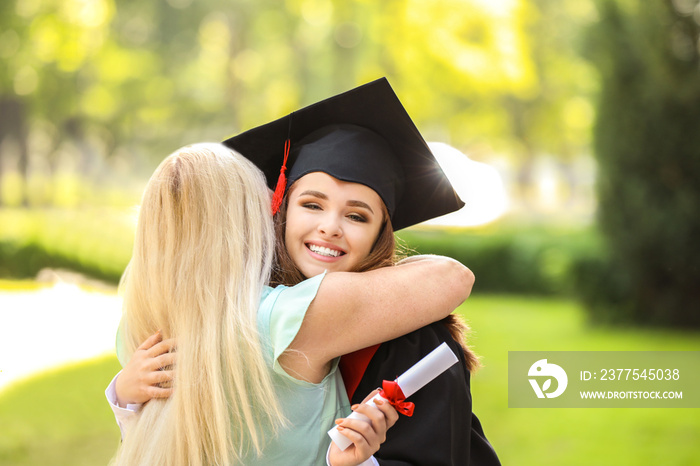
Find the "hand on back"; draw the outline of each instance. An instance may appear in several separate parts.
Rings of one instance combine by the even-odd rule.
[[[169,386],[173,377],[173,371],[171,367],[175,363],[176,354],[174,353],[175,345],[175,339],[162,340],[162,335],[158,332],[144,341],[134,353],[131,359],[123,369],[116,381],[117,403],[123,408],[128,404],[142,404],[153,398],[167,398],[172,394],[172,390]]]

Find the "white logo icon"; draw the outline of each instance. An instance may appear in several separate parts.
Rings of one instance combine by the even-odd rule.
[[[548,377],[544,382],[541,388],[536,379],[530,378],[529,381],[538,398],[554,398],[560,396],[566,389],[568,382],[568,378],[566,372],[559,366],[555,364],[551,364],[547,363],[547,359],[543,359],[534,363],[530,368],[528,372],[528,376],[543,377]],[[555,391],[547,394],[547,390],[551,387],[552,378],[556,379],[557,383],[557,387]]]

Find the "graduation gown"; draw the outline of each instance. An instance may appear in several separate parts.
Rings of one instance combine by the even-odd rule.
[[[400,415],[396,424],[388,430],[386,440],[374,456],[382,466],[424,465],[429,466],[495,466],[500,465],[497,455],[486,438],[478,418],[472,412],[472,402],[470,388],[470,376],[461,347],[451,336],[443,323],[437,322],[404,336],[341,359],[341,367],[352,404],[360,403],[369,392],[381,386],[383,380],[393,380],[445,341],[458,357],[459,362],[414,394],[407,400],[416,403],[413,417]]]

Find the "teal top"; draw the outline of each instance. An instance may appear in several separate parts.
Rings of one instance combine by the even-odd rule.
[[[327,432],[334,424],[335,419],[347,416],[350,412],[349,403],[338,368],[338,358],[334,361],[328,375],[318,384],[298,380],[286,373],[279,363],[279,357],[287,349],[298,333],[307,309],[316,294],[324,273],[292,287],[279,286],[275,288],[265,287],[258,313],[258,327],[264,347],[265,357],[272,374],[272,379],[280,404],[288,421],[288,427],[280,432],[278,436],[266,446],[262,458],[252,458],[243,464],[268,465],[326,465],[325,459],[330,440]]]
[[[299,466],[326,465],[326,454],[330,441],[327,431],[334,426],[334,420],[350,414],[350,406],[341,376],[338,370],[338,358],[332,363],[330,371],[322,381],[316,384],[299,380],[286,373],[279,363],[279,357],[289,346],[297,335],[308,307],[315,297],[325,273],[321,274],[292,287],[280,286],[275,288],[264,287],[257,316],[257,323],[265,358],[280,405],[288,422],[287,426],[265,446],[262,457],[258,457],[253,453],[242,462],[246,465],[292,465]],[[117,353],[124,366],[121,338],[117,333]]]

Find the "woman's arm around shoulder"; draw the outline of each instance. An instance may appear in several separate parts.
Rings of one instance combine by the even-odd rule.
[[[388,267],[360,273],[336,272],[327,274],[307,312],[300,330],[290,348],[300,351],[313,361],[329,361],[338,356],[401,336],[445,317],[467,299],[474,282],[474,276],[468,268],[453,259],[441,256],[414,256],[393,267]]]

